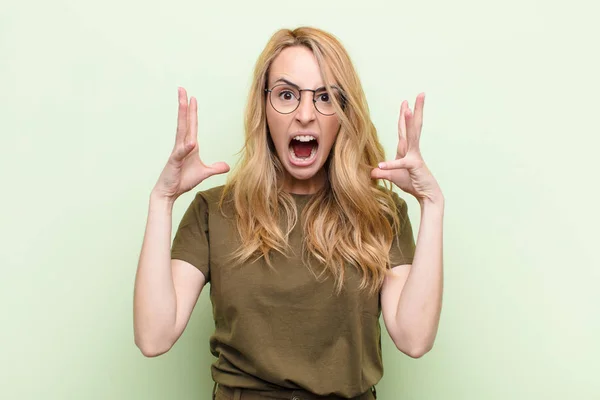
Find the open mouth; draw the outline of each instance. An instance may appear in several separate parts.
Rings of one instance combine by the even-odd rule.
[[[318,146],[318,142],[315,137],[308,135],[298,135],[293,138],[290,143],[289,147],[289,151],[291,159],[296,163],[302,165],[312,162],[315,158],[317,152]]]

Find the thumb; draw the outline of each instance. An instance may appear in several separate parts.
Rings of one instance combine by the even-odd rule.
[[[402,158],[391,161],[384,162],[380,162],[378,165],[379,168],[384,170],[403,169],[408,169],[412,167],[413,167],[413,163],[408,159],[405,157],[406,158]]]
[[[385,179],[389,181],[391,181],[391,175],[392,171],[388,170],[383,170],[379,168],[375,168],[371,170],[371,178],[374,179]]]
[[[211,172],[213,174],[220,174],[228,172],[230,168],[228,164],[224,162],[216,162],[207,167]]]

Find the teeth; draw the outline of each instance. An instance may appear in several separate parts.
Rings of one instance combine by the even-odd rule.
[[[290,147],[289,152],[292,158],[296,161],[308,161],[313,159],[317,151],[315,147],[313,147],[309,156],[304,158],[300,157],[297,157],[292,147]]]
[[[308,141],[316,140],[313,136],[305,135],[300,135],[296,136],[292,139],[297,140],[303,142],[310,142]]]

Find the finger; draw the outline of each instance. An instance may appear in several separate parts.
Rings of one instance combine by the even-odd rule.
[[[408,103],[405,99],[401,105],[399,117],[398,122],[398,142],[396,158],[401,158],[405,156],[407,148],[406,141],[406,128],[405,111],[408,107]]]
[[[401,105],[400,114],[398,122],[398,131],[399,139],[402,140],[402,138],[406,138],[406,122],[404,114],[405,111],[408,107],[408,101],[404,100]]]
[[[410,111],[410,107],[406,116],[407,132],[408,147],[411,149],[419,149],[420,140],[423,118],[424,99],[425,95],[424,93],[420,93],[417,97],[415,104],[415,108],[414,112]]]
[[[177,143],[173,152],[170,159],[176,164],[180,164],[192,151],[195,147],[195,143],[191,142],[186,143],[182,142]]]
[[[380,162],[377,166],[382,170],[405,169],[413,168],[415,166],[413,162],[412,162],[407,158],[404,158],[400,159],[390,161],[382,162]]]
[[[388,170],[382,170],[379,168],[375,168],[371,170],[371,178],[374,179],[385,179],[389,181],[391,181],[391,177],[392,171]]]
[[[217,162],[207,167],[216,174],[219,174],[227,172],[231,169],[230,168],[228,164],[224,162]]]
[[[195,144],[197,143],[198,121],[197,101],[195,97],[191,97],[189,111],[190,127],[189,131],[189,135],[186,139],[186,143],[190,143]]]
[[[221,174],[229,171],[229,165],[223,162],[218,162],[206,167],[203,171],[203,175],[201,179],[204,180],[214,175]]]
[[[415,127],[415,115],[411,112],[410,108],[406,111],[405,115],[407,130],[407,152],[412,151],[419,152],[419,146],[420,128]]]
[[[187,93],[184,88],[180,87],[178,89],[178,115],[177,124],[176,139],[176,143],[183,143],[188,130],[188,108]]]
[[[423,113],[424,107],[425,93],[420,93],[417,97],[416,99],[414,113],[414,121],[415,127],[419,129],[419,133],[420,135],[420,130],[422,126],[423,120]]]

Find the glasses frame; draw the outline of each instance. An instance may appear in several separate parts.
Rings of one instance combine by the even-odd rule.
[[[271,89],[264,89],[265,92],[268,93],[269,101],[274,110],[279,113],[285,115],[291,114],[297,110],[301,102],[302,96],[302,91],[308,91],[313,93],[313,97],[312,101],[314,107],[317,112],[325,116],[332,116],[336,114],[336,111],[330,114],[326,114],[320,111],[316,105],[316,101],[315,96],[317,91],[320,91],[324,89],[301,89],[297,86],[296,88],[300,94],[298,100],[296,107],[292,111],[285,113],[281,112],[273,105],[272,100],[272,92],[276,87],[281,86],[295,86],[286,83],[282,83],[274,85]],[[341,89],[335,85],[331,85],[330,87],[339,91],[341,100],[340,105],[343,109],[345,102],[345,97]]]

